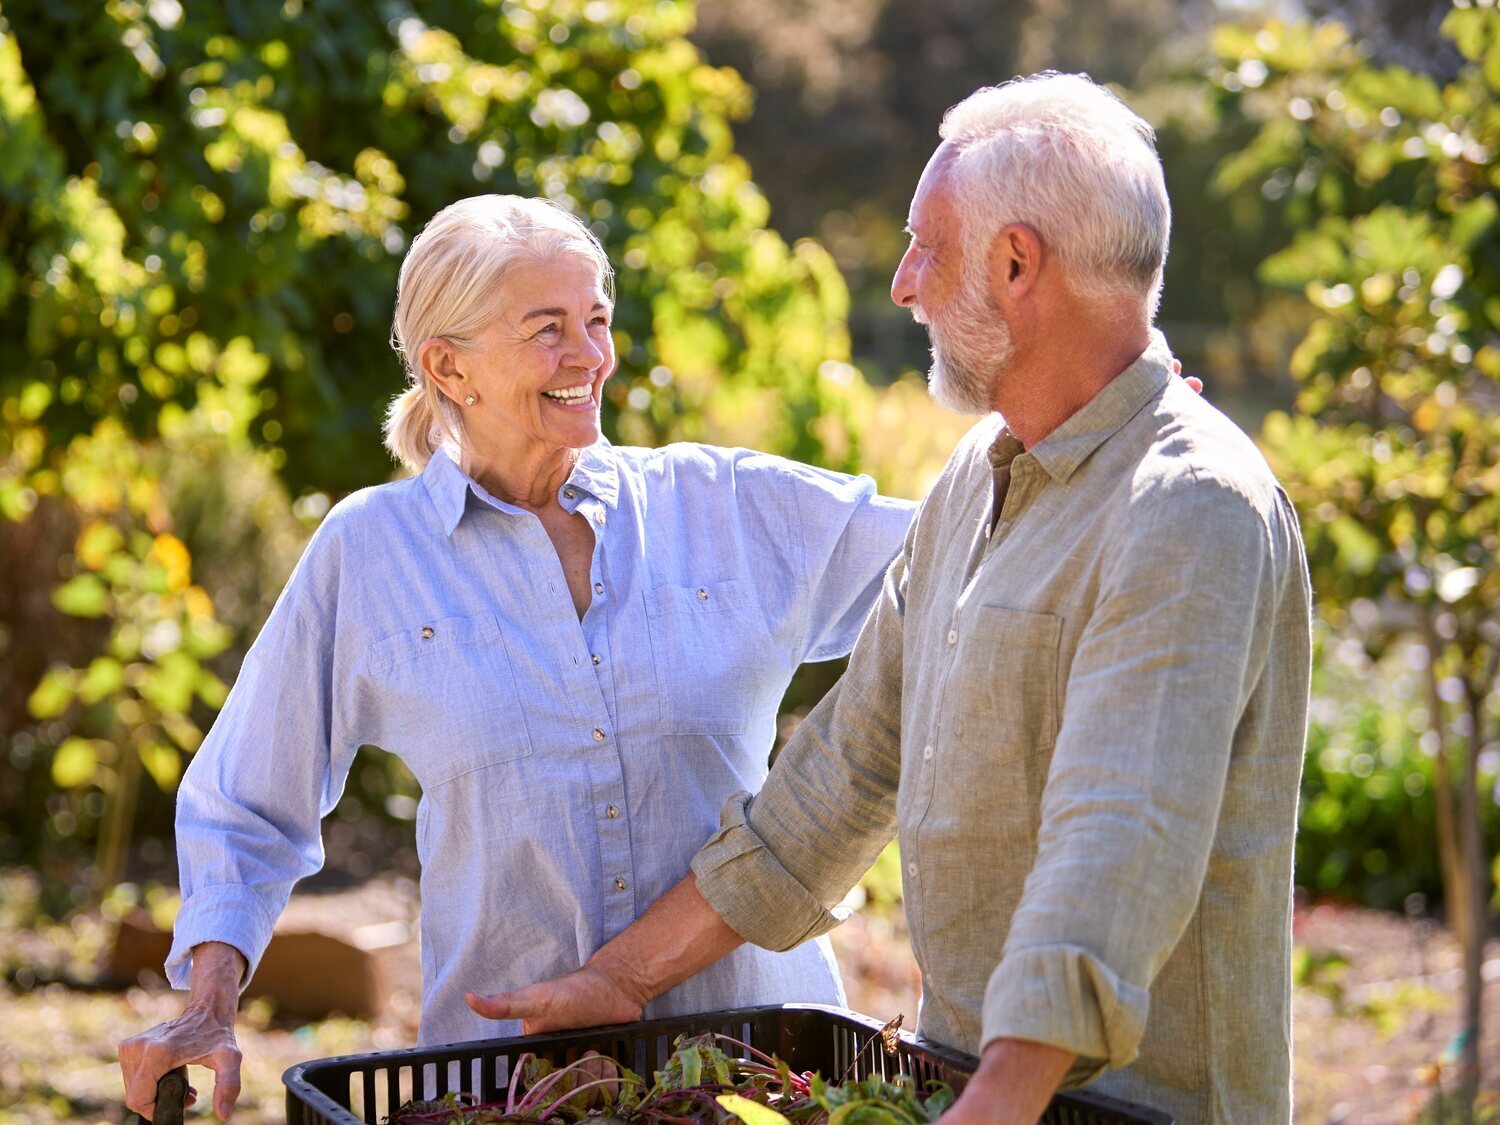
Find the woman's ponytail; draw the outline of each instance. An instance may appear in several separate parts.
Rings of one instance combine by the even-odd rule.
[[[431,399],[434,388],[425,379],[422,384],[411,386],[393,399],[389,407],[383,428],[385,444],[390,453],[413,473],[420,473],[443,441],[443,428]]]

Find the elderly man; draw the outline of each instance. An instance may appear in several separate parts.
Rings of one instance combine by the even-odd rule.
[[[1171,375],[1172,355],[1152,325],[1168,240],[1169,205],[1149,126],[1086,77],[1045,75],[979,91],[950,111],[910,208],[911,244],[895,276],[892,297],[928,327],[933,345],[932,391],[949,406],[987,415],[962,442],[921,508],[840,683],[800,727],[759,796],[733,799],[687,878],[571,977],[470,1003],[485,1015],[525,1017],[532,1029],[635,1018],[644,1001],[744,940],[786,949],[837,924],[832,908],[899,830],[908,918],[924,985],[919,1031],[981,1056],[976,1075],[945,1121],[1034,1122],[1058,1086],[1082,1084],[1173,1112],[1180,1122],[1289,1120],[1291,862],[1310,673],[1310,591],[1295,513],[1249,438]]]

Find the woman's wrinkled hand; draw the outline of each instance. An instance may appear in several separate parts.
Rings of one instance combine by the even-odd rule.
[[[128,1108],[150,1121],[154,1112],[158,1079],[178,1066],[188,1064],[207,1067],[215,1073],[213,1104],[219,1119],[228,1120],[241,1091],[240,1074],[242,1057],[234,1035],[232,1009],[227,1020],[208,1006],[190,1004],[182,1015],[123,1041],[118,1049]],[[196,1091],[190,1086],[185,1105],[190,1106],[196,1102]]]

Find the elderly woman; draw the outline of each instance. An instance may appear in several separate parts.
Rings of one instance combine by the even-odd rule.
[[[177,827],[183,901],[167,971],[174,986],[192,988],[184,1015],[121,1044],[129,1106],[150,1113],[156,1077],[184,1061],[216,1070],[215,1108],[226,1115],[239,1092],[233,1011],[296,881],[322,866],[319,820],[335,806],[357,747],[374,743],[401,757],[424,790],[417,820],[422,895],[423,1045],[517,1033],[519,1027],[479,1016],[464,995],[495,993],[574,969],[680,878],[732,791],[758,788],[766,773],[778,704],[797,665],[847,653],[910,519],[911,505],[877,496],[872,483],[753,452],[681,444],[655,450],[612,447],[600,434],[601,388],[617,367],[611,338],[612,270],[597,240],[570,214],[544,201],[482,195],[444,208],[414,242],[401,270],[393,339],[412,384],[390,407],[386,444],[416,475],[349,496],[324,519],[247,658],[224,709],[182,782]],[[841,1003],[842,988],[827,944],[775,955],[750,946],[659,998],[649,1016],[794,1000]]]

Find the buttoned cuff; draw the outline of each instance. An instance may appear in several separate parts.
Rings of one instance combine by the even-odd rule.
[[[168,982],[176,989],[189,989],[191,982],[191,952],[194,946],[211,941],[227,944],[238,950],[246,959],[247,967],[240,983],[241,992],[247,986],[271,938],[274,919],[254,891],[242,885],[222,884],[203,888],[184,901],[175,920],[173,944],[165,966]]]
[[[749,823],[747,807],[752,797],[743,790],[732,795],[721,812],[720,829],[695,855],[691,865],[699,892],[734,931],[749,942],[774,951],[786,951],[831,930],[849,915],[846,909],[827,910],[781,863]]]
[[[981,1049],[994,1039],[1008,1037],[1044,1043],[1073,1052],[1079,1057],[1063,1081],[1063,1087],[1077,1086],[1096,1077],[1107,1067],[1119,1069],[1134,1061],[1144,1032],[1149,1004],[1149,992],[1122,979],[1095,955],[1076,945],[1051,945],[1007,952],[989,979],[984,997]]]

